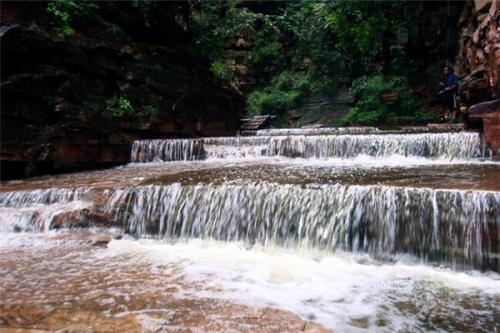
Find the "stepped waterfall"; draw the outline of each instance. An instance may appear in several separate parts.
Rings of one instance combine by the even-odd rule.
[[[39,251],[54,251],[98,272],[100,268],[126,270],[125,264],[152,267],[155,276],[165,267],[186,280],[176,285],[177,290],[188,290],[192,283],[205,297],[258,306],[264,305],[290,312],[324,327],[342,332],[446,331],[463,332],[496,332],[500,297],[500,164],[491,158],[479,132],[435,132],[421,128],[386,131],[368,127],[354,128],[272,129],[258,131],[251,136],[143,140],[132,143],[130,165],[107,170],[4,183],[0,192],[0,252],[7,257],[26,250],[29,243]],[[91,256],[99,265],[94,265],[86,254],[77,255],[76,249],[103,230],[113,235],[107,246]],[[442,306],[442,301],[451,304],[431,324],[417,311],[423,307],[423,298],[433,306]],[[54,258],[65,272],[66,263]],[[57,248],[47,246],[52,241],[57,241]],[[30,278],[27,270],[18,276]],[[471,309],[483,315],[471,316]],[[29,297],[28,302],[42,302]],[[53,301],[48,293],[45,302]],[[68,266],[68,282],[72,275]],[[127,302],[122,305],[131,311]]]
[[[155,140],[135,141],[132,147],[131,162],[177,161],[181,159],[185,161],[216,158],[276,156],[310,158],[350,158],[362,155],[378,157],[397,155],[432,158],[461,159],[478,158],[482,156],[481,147],[481,139],[479,133],[442,133],[386,134],[358,134],[308,135],[300,134],[284,136],[278,135],[247,137],[167,140]]]

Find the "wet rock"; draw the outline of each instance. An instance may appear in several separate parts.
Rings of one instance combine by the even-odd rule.
[[[111,235],[107,234],[98,234],[100,235],[91,236],[89,239],[90,242],[95,246],[106,246],[113,238]]]
[[[455,124],[435,123],[431,123],[427,125],[427,128],[434,130],[449,131],[465,130],[465,124],[461,123]]]
[[[474,105],[469,108],[468,116],[471,121],[482,121],[485,140],[487,144],[491,147],[493,151],[496,155],[500,155],[500,98],[495,100],[477,104]]]
[[[51,224],[51,228],[72,227],[79,227],[88,226],[88,221],[89,209],[83,209],[81,210],[76,210],[72,211],[70,210],[61,212],[55,215],[52,220]]]
[[[0,327],[8,327],[12,327],[13,329],[17,327],[26,327],[39,320],[47,315],[47,311],[38,307],[28,306],[11,306],[0,304]],[[3,332],[3,328],[1,328],[0,331]]]
[[[322,124],[310,124],[312,125],[307,125],[300,127],[304,129],[310,129],[319,128],[326,127]]]

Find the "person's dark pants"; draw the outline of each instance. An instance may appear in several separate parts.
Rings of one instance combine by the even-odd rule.
[[[448,93],[450,92],[440,92],[438,95],[438,103],[447,107],[450,113],[449,116],[451,121],[455,121],[456,115],[457,115],[456,110],[457,112],[455,92]]]
[[[442,92],[438,94],[438,102],[448,108],[450,112],[455,112],[456,110],[456,106],[455,95],[454,93]]]

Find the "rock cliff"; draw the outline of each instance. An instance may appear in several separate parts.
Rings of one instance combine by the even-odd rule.
[[[128,162],[131,141],[140,138],[233,134],[238,126],[239,114],[243,108],[243,101],[239,94],[217,82],[208,71],[208,64],[192,57],[187,51],[191,36],[185,26],[186,19],[185,3],[163,2],[155,9],[161,12],[161,23],[146,22],[133,3],[101,3],[89,13],[78,13],[72,19],[73,34],[61,37],[47,11],[47,3],[35,2],[2,2],[2,24],[0,31],[2,60],[1,87],[1,160],[2,178],[14,178],[49,173],[104,167]]]
[[[464,10],[459,22],[460,34],[459,44],[460,48],[456,64],[456,72],[461,78],[460,95],[464,110],[468,111],[470,121],[482,123],[486,141],[496,154],[500,155],[500,32],[500,0],[476,0],[465,4]]]

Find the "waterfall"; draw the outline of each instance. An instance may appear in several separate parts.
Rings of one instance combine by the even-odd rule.
[[[77,226],[82,226],[87,225],[87,211],[94,205],[90,202],[80,201],[73,201],[65,204],[56,203],[48,205],[36,205],[29,207],[0,207],[0,232],[25,231],[48,231],[53,228]]]
[[[375,127],[347,127],[303,128],[287,128],[265,129],[247,132],[252,132],[257,136],[278,136],[301,135],[335,135],[358,134],[393,134],[428,133],[448,132],[451,130],[420,126],[407,126],[399,128],[382,130]],[[461,131],[462,129],[458,128],[454,131]]]
[[[192,160],[218,158],[276,156],[310,158],[330,158],[334,157],[349,158],[361,155],[367,155],[377,157],[384,157],[396,155],[431,158],[452,159],[468,159],[482,157],[481,148],[481,137],[479,133],[467,132],[456,133],[423,133],[401,134],[354,134],[267,136],[191,139],[151,140],[135,141],[132,148],[131,157],[132,162],[172,161],[179,160]]]
[[[464,159],[477,158],[481,156],[480,143],[480,135],[476,133],[444,133],[430,134],[425,133],[421,134],[355,135],[323,136],[309,136],[271,137],[269,145],[269,155],[310,158],[322,158],[337,157],[348,158],[363,155],[367,155],[376,157],[398,155],[433,158],[456,159]]]
[[[0,232],[23,231],[47,231],[56,227],[65,227],[87,225],[88,223],[89,212],[93,207],[94,203],[89,201],[92,190],[85,188],[68,189],[62,188],[48,188],[50,189],[39,190],[4,192],[0,192]]]
[[[220,162],[206,165],[210,171],[191,170],[201,175],[184,185],[179,183],[186,168],[181,164],[175,171],[165,164],[169,180],[164,182],[161,167],[145,179],[148,186],[140,185],[143,180],[133,180],[127,188],[110,186],[100,190],[82,187],[73,189],[55,188],[27,191],[0,192],[0,231],[44,231],[54,228],[89,225],[94,217],[121,226],[134,236],[172,239],[211,238],[227,241],[239,241],[266,246],[304,247],[330,251],[340,250],[370,253],[374,256],[392,258],[401,254],[410,254],[427,261],[499,271],[500,192],[475,190],[448,190],[411,187],[419,181],[411,182],[409,187],[379,185],[367,175],[367,185],[359,185],[361,180],[350,180],[349,184],[326,184],[315,168],[315,163],[306,162],[305,185],[290,184],[288,171],[283,171],[284,179],[275,179],[272,173],[248,175],[244,169],[237,169],[238,178],[232,180],[228,171],[217,171],[230,158],[258,157],[263,161],[246,167],[253,170],[268,163],[265,158],[275,156],[311,159],[341,158],[350,163],[357,157],[366,155],[376,158],[399,156],[440,159],[450,163],[455,160],[474,160],[481,156],[481,134],[470,132],[436,133],[383,133],[373,128],[349,129],[269,130],[252,137],[220,137],[196,139],[148,140],[134,142],[131,154],[132,162],[183,161],[215,159]],[[134,175],[135,166],[128,166],[128,175]],[[343,174],[342,163],[338,163],[336,173]],[[439,173],[432,173],[433,165],[428,165],[431,176],[439,177]],[[203,181],[196,186],[193,181]]]
[[[255,135],[260,136],[278,136],[301,135],[334,135],[357,134],[374,134],[382,132],[378,128],[374,127],[340,127],[338,128],[293,128],[271,129],[264,129],[256,131]]]
[[[173,140],[154,140],[134,141],[131,151],[131,162],[146,162],[171,161],[188,161],[192,160],[203,159],[203,140],[199,139],[175,139]]]
[[[50,188],[46,189],[30,190],[20,191],[0,192],[0,207],[24,207],[28,206],[58,203],[65,203],[77,200],[81,200],[87,197],[91,194],[92,190],[87,188],[76,188],[72,189],[64,188]]]
[[[383,186],[311,185],[307,186],[255,183],[248,185],[207,185],[185,186],[180,185],[132,187],[125,190],[118,190],[111,196],[109,208],[115,213],[115,219],[125,223],[127,230],[138,237],[177,238],[211,238],[228,241],[244,241],[250,244],[275,245],[294,247],[309,247],[331,250],[361,251],[381,256],[409,253],[428,261],[449,262],[459,265],[499,270],[500,192],[439,190]]]

